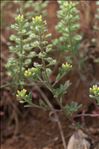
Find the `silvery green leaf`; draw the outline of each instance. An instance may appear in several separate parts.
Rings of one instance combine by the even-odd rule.
[[[52,57],[47,57],[46,59],[49,63],[54,59]]]
[[[62,75],[59,73],[58,74],[56,78],[57,81],[60,80]]]
[[[30,25],[29,21],[28,23],[27,21],[24,25],[25,28],[29,27]]]
[[[22,34],[26,34],[27,32],[26,28],[25,30],[24,28],[21,32]]]
[[[48,63],[50,64],[48,65],[55,65],[56,64],[56,60],[54,59]]]
[[[46,72],[48,77],[50,77],[50,76],[52,72],[53,71],[49,68],[46,68]]]
[[[43,65],[35,62],[33,63],[34,65],[34,67],[39,68],[43,67],[41,66]]]
[[[19,28],[17,24],[12,24],[11,27],[13,29],[18,30]]]
[[[28,66],[31,62],[31,59],[26,59],[24,63],[24,65]]]
[[[37,56],[36,52],[33,51],[28,54],[28,58],[33,58]]]
[[[64,107],[66,111],[66,114],[72,116],[72,114],[79,110],[82,106],[82,105],[77,103],[77,102],[72,101],[70,104],[68,104]]]
[[[32,43],[31,42],[31,46],[34,48],[39,47],[39,43],[40,42],[36,41]]]
[[[16,41],[17,37],[16,35],[11,35],[10,38],[11,41]]]
[[[23,50],[24,49],[26,50],[30,48],[30,45],[28,44],[24,44],[23,46]]]
[[[74,39],[78,41],[82,39],[82,36],[80,35],[75,35]]]
[[[52,44],[48,44],[50,45],[47,45],[46,50],[46,52],[48,52],[52,51]]]
[[[43,40],[42,45],[47,45],[48,43],[48,41],[44,41]]]
[[[52,34],[50,33],[46,35],[45,38],[48,38],[52,36]]]
[[[45,52],[40,52],[38,55],[38,57],[42,59],[43,58],[47,55],[46,54]]]

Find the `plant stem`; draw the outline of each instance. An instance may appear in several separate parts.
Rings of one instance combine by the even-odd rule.
[[[11,83],[5,83],[7,84],[3,84],[0,86],[0,90],[1,89],[5,88],[11,85]]]
[[[99,117],[99,114],[78,114],[74,117],[82,117],[80,116],[89,117]]]
[[[53,106],[50,102],[46,96],[38,86],[34,83],[34,85],[39,92],[43,98],[45,102],[46,102],[49,107],[54,114],[55,116],[55,120],[56,118],[58,126],[60,133],[61,137],[64,148],[64,149],[68,149],[66,147],[66,143],[64,135],[60,121],[57,113],[53,107]]]
[[[43,106],[40,106],[36,104],[31,103],[31,104],[23,106],[26,107],[34,107],[39,109],[46,110],[46,107],[45,109]],[[47,109],[47,111],[48,109],[47,107]]]
[[[20,25],[20,56],[19,65],[20,69],[19,67],[20,71],[19,76],[20,77],[20,81],[24,80],[23,79],[22,69],[23,65],[23,43],[22,30],[22,22]],[[21,89],[22,87],[22,85],[20,84]]]
[[[63,80],[61,79],[69,72],[64,72],[60,78],[60,79],[55,81],[52,86],[53,88],[57,83],[58,85],[59,81]]]

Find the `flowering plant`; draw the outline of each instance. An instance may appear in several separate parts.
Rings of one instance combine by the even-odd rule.
[[[77,12],[78,14],[75,4],[71,2],[65,2],[59,1],[61,10],[59,11],[58,16],[60,20],[61,20],[57,26],[57,28],[62,35],[63,36],[53,42],[49,40],[51,36],[48,32],[47,24],[45,20],[44,21],[41,15],[33,17],[32,18],[32,19],[28,21],[23,14],[18,15],[15,19],[15,24],[11,26],[16,32],[16,34],[11,36],[10,38],[14,43],[14,45],[10,47],[10,51],[12,54],[6,66],[7,68],[13,83],[13,86],[15,89],[16,96],[18,100],[19,101],[33,107],[46,108],[51,110],[55,117],[55,121],[57,122],[59,128],[63,143],[64,147],[64,149],[66,149],[66,145],[62,128],[57,112],[53,104],[50,99],[46,95],[41,88],[42,86],[48,89],[51,94],[53,95],[53,99],[60,109],[64,112],[66,116],[71,119],[72,116],[74,112],[78,111],[78,110],[82,106],[77,103],[73,102],[69,104],[65,105],[64,104],[64,96],[67,92],[69,87],[71,84],[69,80],[67,80],[63,83],[60,83],[62,78],[68,73],[72,70],[72,62],[73,58],[75,61],[75,50],[77,54],[78,49],[77,46],[78,45],[80,41],[80,37],[76,32],[79,27],[78,23],[76,24],[79,18],[79,15],[76,16]],[[54,82],[51,81],[50,77],[56,64],[58,63],[56,59],[51,56],[50,52],[52,52],[54,48],[59,42],[59,48],[64,50],[64,49],[70,52],[71,56],[70,57],[67,56],[63,64],[58,68],[58,72],[57,74]],[[29,86],[33,86],[31,87],[36,89],[40,94],[40,98],[38,100],[39,102],[37,106],[33,101],[32,89],[30,90],[29,91]],[[62,19],[64,15],[64,20],[62,20]],[[68,61],[69,57],[70,59],[72,60]],[[26,91],[25,87],[28,88]]]

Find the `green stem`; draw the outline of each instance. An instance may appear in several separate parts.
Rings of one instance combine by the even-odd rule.
[[[53,87],[58,83],[60,83],[58,82],[62,80],[61,79],[68,73],[67,72],[63,73],[63,74],[60,78],[60,79],[55,81],[55,83],[51,86]]]
[[[40,105],[40,106],[36,104],[32,103],[33,104],[26,105],[23,107],[33,107],[44,110],[49,110],[47,106],[47,108],[43,107]]]
[[[43,75],[43,79],[47,81],[48,82],[47,86],[49,86],[50,82],[46,71],[46,66],[45,61],[42,56],[42,60],[41,58],[42,62],[45,75]],[[43,36],[41,32],[40,35],[40,40],[39,38],[41,52],[43,53],[42,38],[42,36]]]
[[[23,22],[20,24],[20,50],[19,63],[19,71],[20,69],[19,76],[19,80],[22,84],[23,78],[23,69],[22,71],[23,65],[23,38],[22,34]],[[20,85],[21,90],[23,86],[23,85],[19,83]]]

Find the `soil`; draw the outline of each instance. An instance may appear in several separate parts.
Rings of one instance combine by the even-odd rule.
[[[0,103],[0,118],[1,122],[0,126],[1,136],[1,149],[63,149],[63,147],[60,135],[58,128],[57,123],[53,121],[52,120],[49,115],[49,111],[44,111],[39,109],[39,110],[35,108],[24,108],[24,106],[19,104],[13,96],[10,89],[8,88],[3,88],[1,92],[0,90],[0,94],[2,97]],[[85,81],[82,81],[81,77],[79,77],[79,73],[76,71],[72,71],[70,75],[65,77],[64,77],[62,81],[69,79],[72,83],[73,84],[70,88],[70,90],[66,96],[65,97],[63,102],[68,103],[72,101],[76,101],[80,103],[84,104],[84,109],[88,112],[90,113],[95,112],[99,113],[99,109],[98,108],[96,109],[93,104],[90,104],[89,99],[88,90],[90,86],[94,83],[99,82],[99,64],[95,63],[93,67],[93,59],[90,60],[86,63],[87,69],[85,67],[83,72],[82,73],[85,78]],[[5,65],[9,56],[8,48],[9,44],[9,35],[10,35],[12,31],[8,29],[7,25],[8,26],[12,23],[13,23],[12,13],[16,11],[17,6],[15,5],[10,4],[5,7],[4,20],[5,18],[5,25],[0,29],[2,33],[1,34],[2,47],[1,60],[2,65],[1,70],[1,84],[5,84],[9,79],[6,74]],[[85,125],[83,129],[94,141],[99,141],[99,118],[85,118]],[[54,26],[57,22],[56,13],[55,13],[58,8],[58,3],[57,5],[56,1],[51,1],[48,7],[48,12],[49,16],[47,19],[48,23],[49,31],[53,33],[55,38],[57,35]],[[94,47],[86,40],[90,40],[89,36],[94,35],[88,32],[91,32],[90,30],[90,26],[88,31],[87,33],[85,26],[89,26],[88,22],[84,24],[82,24],[83,29],[82,29],[85,34],[85,38],[83,42],[82,40],[82,49],[80,49],[84,51],[88,47],[90,52],[91,51],[88,56],[99,57],[99,50],[96,46]],[[62,112],[58,110],[58,112],[59,116],[65,136],[66,142],[68,142],[69,137],[72,135],[75,130],[72,126],[70,120],[67,119]],[[51,77],[51,78],[53,82],[57,72],[58,66],[56,67]],[[50,95],[46,90],[46,94],[50,97]],[[77,118],[76,118],[76,121],[82,121]],[[90,4],[94,9],[94,4]],[[84,17],[83,15],[82,18]],[[57,53],[56,56],[57,58]],[[81,112],[83,111],[78,111]]]
[[[13,132],[13,125],[9,126],[9,128],[2,128],[3,138],[1,148],[4,149],[28,149],[63,149],[62,143],[59,131],[57,125],[57,123],[52,121],[51,120],[49,117],[49,112],[44,111],[36,109],[31,109],[29,110],[25,109],[27,110],[22,112],[24,112],[24,117],[19,119],[19,125],[17,133],[15,136],[11,137]],[[87,119],[87,125],[85,129],[84,127],[84,131],[88,129],[89,131],[90,137],[94,138],[94,142],[95,141],[99,140],[99,131],[98,129],[99,119]],[[59,113],[60,120],[62,124],[62,126],[65,136],[66,141],[68,142],[69,137],[72,135],[75,130],[72,126],[71,128],[70,122],[66,119],[62,113]],[[98,130],[96,134],[95,130]],[[3,131],[7,130],[4,133]],[[93,130],[91,133],[91,129]],[[95,124],[94,122],[95,120]]]

